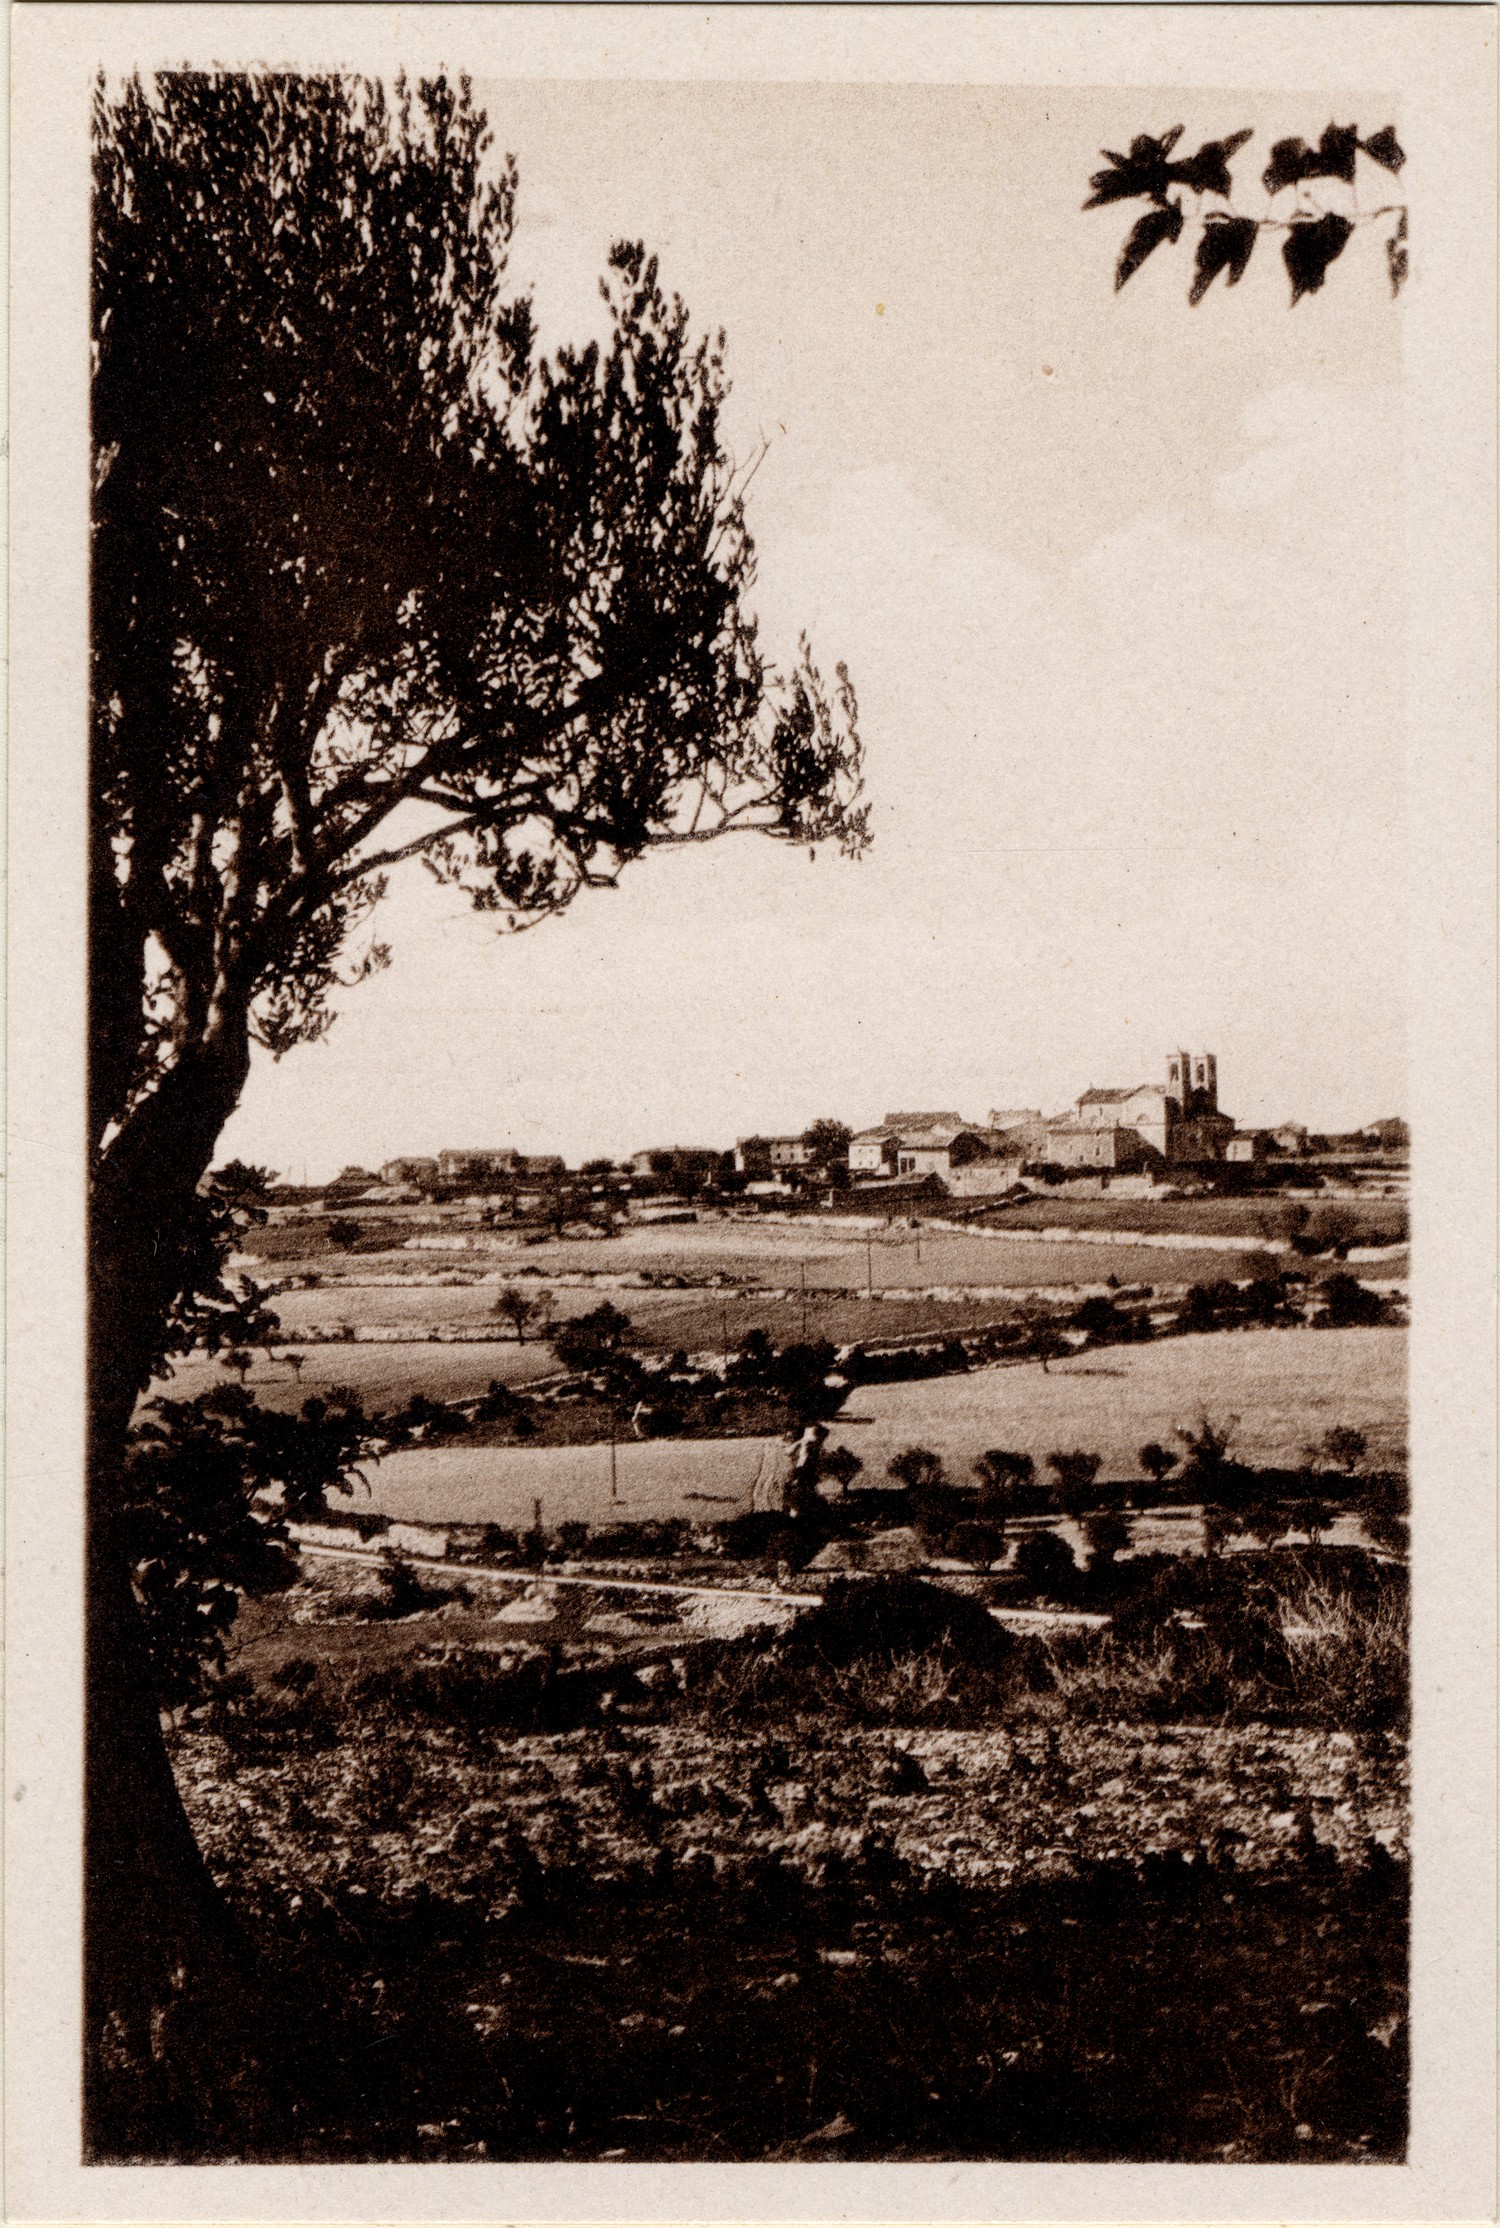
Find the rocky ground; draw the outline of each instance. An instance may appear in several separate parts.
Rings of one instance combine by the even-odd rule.
[[[859,1725],[798,1712],[771,1727],[722,1723],[666,1682],[635,1715],[553,1732],[512,1732],[350,1695],[331,1707],[282,1662],[267,1707],[192,1719],[174,1735],[175,1764],[195,1829],[284,2010],[291,2155],[306,2158],[1148,2158],[1357,2160],[1400,2156],[1405,2134],[1405,1748],[1397,1734],[1263,1723],[1089,1721],[1040,1696],[978,1725]]]
[[[528,1865],[580,1867],[596,1883],[687,1864],[733,1883],[788,1863],[814,1885],[879,1848],[921,1877],[940,1875],[965,1888],[1080,1877],[1097,1865],[1179,1857],[1267,1878],[1305,1862],[1359,1868],[1373,1847],[1404,1859],[1404,1752],[1394,1737],[1284,1728],[1064,1723],[971,1730],[797,1729],[785,1738],[670,1725],[515,1736],[441,1726],[349,1728],[335,1747],[259,1755],[207,1732],[180,1736],[176,1763],[194,1825],[214,1867],[241,1892],[293,1897],[355,1891],[384,1900],[420,1892],[505,1912]]]

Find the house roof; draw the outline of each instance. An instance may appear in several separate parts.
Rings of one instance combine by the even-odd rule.
[[[1119,1103],[1127,1101],[1145,1091],[1157,1088],[1147,1084],[1133,1086],[1112,1088],[1092,1088],[1083,1093],[1076,1103],[1080,1107],[1085,1105]]]
[[[945,1125],[957,1128],[966,1126],[960,1113],[950,1110],[888,1113],[883,1118],[883,1127],[887,1129],[923,1129]]]

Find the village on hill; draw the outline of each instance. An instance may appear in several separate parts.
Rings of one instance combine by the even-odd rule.
[[[429,1155],[396,1154],[375,1170],[350,1165],[324,1187],[276,1185],[271,1201],[323,1198],[346,1208],[382,1208],[483,1199],[492,1214],[555,1216],[560,1207],[576,1222],[624,1211],[654,1219],[701,1204],[831,1207],[880,1215],[1024,1200],[1040,1188],[1062,1200],[1100,1195],[1147,1200],[1334,1183],[1395,1195],[1404,1190],[1410,1132],[1400,1118],[1381,1119],[1356,1132],[1325,1136],[1296,1121],[1243,1127],[1219,1107],[1216,1055],[1170,1053],[1162,1082],[1084,1090],[1070,1106],[1048,1117],[1040,1109],[996,1108],[972,1121],[955,1110],[893,1111],[859,1130],[827,1117],[792,1135],[743,1135],[730,1146],[672,1144],[645,1148],[618,1162],[597,1158],[571,1170],[560,1155],[525,1153],[513,1147],[443,1149]]]

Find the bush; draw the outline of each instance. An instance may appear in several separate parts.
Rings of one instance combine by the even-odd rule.
[[[1322,1304],[1321,1323],[1328,1328],[1380,1325],[1390,1317],[1387,1304],[1381,1295],[1361,1285],[1356,1278],[1346,1272],[1338,1272],[1319,1283],[1316,1295]]]
[[[972,1563],[986,1565],[999,1560],[1005,1551],[1006,1537],[1004,1526],[975,1520],[968,1520],[958,1523],[949,1534],[944,1544],[944,1550],[949,1556]]]
[[[1013,1642],[979,1603],[917,1578],[839,1578],[830,1583],[821,1605],[807,1612],[778,1645],[786,1658],[816,1656],[835,1665],[920,1651],[950,1650],[975,1663],[999,1664],[1013,1651]]]
[[[582,1373],[591,1373],[605,1368],[623,1358],[626,1340],[632,1328],[630,1317],[605,1301],[600,1306],[557,1327],[551,1341],[554,1352],[565,1368]]]
[[[380,1592],[362,1598],[361,1613],[367,1619],[398,1619],[443,1605],[455,1599],[468,1601],[467,1589],[445,1584],[434,1584],[424,1579],[406,1559],[391,1550],[385,1550],[377,1575]]]
[[[1030,1535],[1019,1543],[1015,1560],[1015,1572],[1025,1585],[1039,1594],[1063,1601],[1071,1600],[1077,1591],[1079,1574],[1075,1558],[1069,1544],[1054,1533],[1048,1531]]]

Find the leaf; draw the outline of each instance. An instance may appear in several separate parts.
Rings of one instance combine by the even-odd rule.
[[[1226,286],[1234,286],[1244,274],[1257,239],[1259,227],[1254,219],[1243,217],[1226,217],[1214,214],[1206,222],[1197,247],[1195,276],[1189,295],[1190,304],[1197,305],[1221,270],[1227,270]]]
[[[1224,139],[1205,142],[1192,157],[1168,166],[1167,176],[1172,182],[1184,185],[1196,193],[1213,192],[1228,198],[1232,190],[1232,179],[1227,166],[1228,159],[1254,135],[1249,128],[1232,134]]]
[[[1403,166],[1406,158],[1405,153],[1397,139],[1393,127],[1388,125],[1368,139],[1359,143],[1367,155],[1383,167],[1396,174]]]
[[[1263,174],[1262,182],[1267,195],[1273,195],[1309,175],[1307,165],[1316,159],[1304,140],[1297,137],[1280,140],[1273,145],[1270,160]]]
[[[1357,126],[1338,127],[1331,123],[1323,131],[1318,150],[1318,167],[1308,175],[1336,178],[1352,184],[1354,179],[1357,136]]]
[[[1127,198],[1144,197],[1164,202],[1166,188],[1169,181],[1167,159],[1184,127],[1178,125],[1157,138],[1139,134],[1132,142],[1128,156],[1106,148],[1101,150],[1113,168],[1093,174],[1090,180],[1094,192],[1083,206],[1087,209]]]
[[[1349,219],[1329,211],[1316,220],[1293,221],[1283,245],[1283,256],[1292,284],[1292,304],[1304,294],[1320,290],[1328,267],[1342,252],[1355,228]]]
[[[1115,286],[1117,292],[1164,240],[1176,241],[1180,237],[1184,222],[1182,207],[1176,203],[1169,203],[1149,211],[1137,221],[1127,240],[1116,269]]]
[[[1337,126],[1329,122],[1315,150],[1298,136],[1274,143],[1269,164],[1262,176],[1266,193],[1273,195],[1289,186],[1320,177],[1336,178],[1353,183],[1358,126]]]
[[[1408,275],[1408,252],[1405,244],[1408,236],[1408,214],[1403,208],[1395,230],[1386,242],[1386,254],[1393,298],[1398,295]]]

